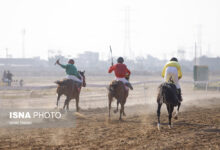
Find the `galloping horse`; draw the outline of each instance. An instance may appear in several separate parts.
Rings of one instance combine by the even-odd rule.
[[[174,118],[177,119],[177,117],[181,103],[182,99],[182,97],[180,94],[178,97],[177,89],[174,83],[170,82],[164,82],[166,83],[162,83],[159,87],[159,92],[157,98],[158,107],[157,111],[158,123],[158,128],[160,131],[160,110],[163,103],[167,104],[166,105],[169,116],[168,115],[169,121],[169,128],[171,128],[171,120],[173,111],[175,106],[178,106],[176,114]]]
[[[61,95],[65,95],[66,97],[66,99],[64,103],[63,109],[65,109],[65,106],[68,111],[69,109],[69,103],[71,99],[75,99],[76,101],[76,110],[78,113],[79,109],[79,97],[81,89],[81,87],[78,87],[76,82],[70,79],[65,79],[62,81],[57,81],[54,83],[58,84],[57,91],[58,96],[57,99],[57,106],[58,108],[58,103],[61,96]],[[85,77],[85,71],[81,72],[82,71],[78,71],[82,77],[83,78],[83,82],[82,86],[84,87],[86,86]]]
[[[108,93],[109,105],[109,119],[110,117],[111,103],[113,100],[113,98],[116,98],[117,102],[117,109],[114,111],[115,113],[118,112],[118,107],[119,103],[121,105],[120,114],[119,120],[122,120],[122,116],[121,118],[122,112],[125,117],[124,108],[124,106],[129,93],[125,86],[123,82],[119,81],[114,81],[110,84]]]

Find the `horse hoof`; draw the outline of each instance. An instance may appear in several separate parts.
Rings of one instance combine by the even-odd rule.
[[[177,120],[178,120],[178,116],[175,116],[174,119]]]
[[[117,113],[118,111],[119,110],[114,110],[114,113]]]
[[[66,113],[69,111],[67,109],[63,109],[63,112]]]
[[[59,112],[60,110],[61,114],[65,114],[65,109],[60,109]]]
[[[168,125],[169,129],[171,129],[171,125]]]
[[[160,129],[160,124],[158,122],[157,127],[159,131]]]

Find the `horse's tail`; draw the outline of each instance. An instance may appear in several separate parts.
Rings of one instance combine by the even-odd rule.
[[[55,82],[55,83],[61,86],[62,85],[62,81],[58,81],[60,80],[56,81]]]
[[[178,105],[178,101],[177,90],[175,84],[171,83],[162,83],[159,87],[159,92],[157,100],[159,103],[163,103],[163,102],[167,104],[171,104],[175,106]]]
[[[64,92],[66,88],[65,82],[63,81],[56,81],[54,82],[58,85],[57,90],[56,89],[57,94],[61,94],[61,96]]]
[[[61,81],[58,80],[54,82],[60,86],[67,86],[68,84],[72,84],[73,81],[69,79],[65,79]],[[72,83],[69,83],[70,82]]]

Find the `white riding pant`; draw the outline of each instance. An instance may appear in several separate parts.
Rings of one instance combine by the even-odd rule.
[[[176,67],[167,67],[165,73],[165,77],[164,78],[165,82],[168,82],[171,77],[173,81],[176,86],[177,89],[180,89],[180,86],[178,76],[178,72]]]
[[[125,84],[130,82],[124,78],[120,78],[116,77],[116,81],[121,81]]]
[[[67,79],[71,79],[77,82],[82,83],[82,82],[83,81],[78,78],[76,76],[72,75],[67,75],[66,77]],[[81,78],[82,79],[82,76]]]
[[[130,83],[129,82],[128,80],[124,78],[120,78],[116,77],[116,81],[120,81],[124,83],[125,87],[126,90],[130,90],[129,89],[126,85],[126,83]]]

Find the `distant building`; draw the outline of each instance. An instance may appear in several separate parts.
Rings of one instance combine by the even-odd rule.
[[[82,60],[86,63],[89,62],[90,63],[94,63],[98,61],[99,61],[99,54],[100,53],[87,51],[82,54],[79,54],[78,57],[78,59]]]
[[[76,59],[76,64],[79,66],[81,67],[79,68],[90,69],[88,70],[96,68],[99,63],[99,54],[100,53],[87,51],[82,54],[79,54],[77,58]]]
[[[20,67],[35,66],[47,66],[47,62],[43,60],[40,59],[40,57],[37,57],[33,58],[0,58],[0,65],[3,66],[13,66],[11,67],[15,66]]]

